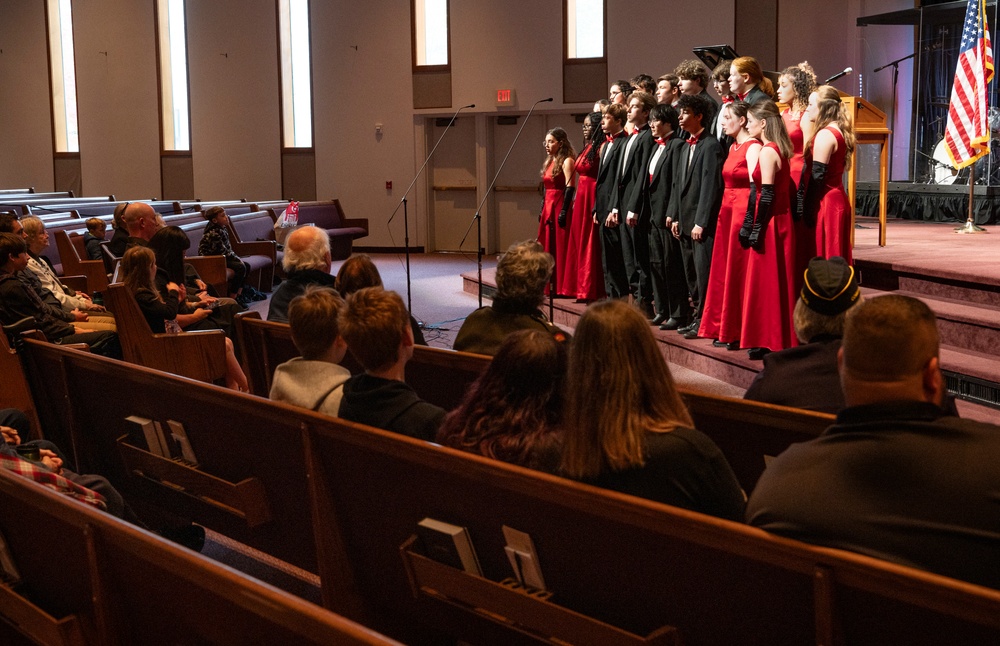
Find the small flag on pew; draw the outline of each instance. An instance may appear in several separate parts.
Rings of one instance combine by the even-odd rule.
[[[961,45],[950,103],[945,136],[946,147],[956,169],[968,166],[989,153],[990,133],[987,120],[988,96],[988,84],[994,75],[994,67],[989,30],[985,10],[985,0],[969,0],[963,30]]]

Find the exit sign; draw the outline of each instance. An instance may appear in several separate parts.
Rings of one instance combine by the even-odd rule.
[[[498,89],[496,95],[496,104],[498,107],[509,106],[514,106],[516,101],[515,90],[513,89]]]

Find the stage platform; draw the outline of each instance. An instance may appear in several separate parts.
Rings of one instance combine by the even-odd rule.
[[[855,262],[866,298],[890,292],[915,296],[927,302],[938,316],[942,342],[941,361],[950,387],[962,400],[959,405],[962,416],[1000,423],[1000,258],[1000,227],[978,235],[954,234],[954,224],[892,219],[887,223],[887,246],[878,247],[878,223],[876,218],[859,218],[855,236]],[[744,389],[748,387],[762,364],[749,359],[746,352],[713,347],[709,339],[685,340],[676,332],[653,329],[663,354],[668,361]],[[554,322],[573,328],[586,306],[571,299],[555,299]],[[495,290],[495,269],[483,271],[484,294],[488,299]],[[474,271],[462,274],[465,292],[478,292],[477,276]]]
[[[964,221],[968,218],[968,205],[969,189],[966,179],[966,183],[946,185],[896,182],[888,182],[887,213],[890,218],[898,218],[939,222]],[[978,225],[997,224],[1000,220],[1000,186],[977,185],[975,189],[974,208],[974,220]],[[856,211],[861,216],[878,217],[878,182],[857,182]]]

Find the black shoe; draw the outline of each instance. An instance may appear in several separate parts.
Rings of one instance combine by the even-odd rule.
[[[671,317],[661,324],[659,329],[664,330],[675,330],[679,328],[687,325],[687,322]]]
[[[763,360],[764,357],[772,351],[769,348],[759,347],[756,348],[752,348],[748,350],[748,355],[751,360]]]
[[[191,524],[186,526],[178,527],[164,528],[159,531],[160,535],[165,538],[200,553],[205,543],[205,531],[203,527],[195,524]]]
[[[716,339],[717,340],[713,340],[712,344],[713,346],[718,348],[727,347],[728,345],[729,344],[720,340]]]
[[[677,332],[680,334],[685,335],[693,331],[697,334],[700,327],[700,319],[695,319],[688,325],[682,328],[678,328]]]
[[[728,351],[736,351],[741,350],[738,339],[737,341],[733,341],[726,344],[725,346]]]
[[[655,326],[659,326],[664,323],[667,319],[666,315],[661,314],[657,314],[651,321],[651,325]]]
[[[700,326],[691,326],[688,330],[683,336],[683,338],[688,339],[695,339],[699,337],[699,330]]]

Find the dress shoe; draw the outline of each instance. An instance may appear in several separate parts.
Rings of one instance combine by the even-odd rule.
[[[675,330],[688,324],[686,321],[681,320],[671,317],[661,324],[659,329],[664,330]]]
[[[751,360],[763,360],[764,357],[772,351],[769,348],[759,347],[756,348],[752,348],[748,350],[748,355]]]
[[[729,344],[720,340],[716,339],[717,340],[713,340],[712,344],[713,346],[718,348],[727,347],[728,345]]]
[[[700,327],[700,319],[694,319],[689,325],[684,327],[677,330],[679,334],[685,335],[685,338],[695,338]],[[691,332],[695,332],[695,337],[686,337],[686,335]]]
[[[651,325],[655,326],[659,326],[666,321],[668,317],[663,314],[657,314],[651,321]]]
[[[736,351],[741,350],[738,339],[737,341],[733,341],[726,344],[726,349],[729,351]]]
[[[683,335],[683,338],[688,339],[695,339],[699,337],[699,330],[700,326],[693,326],[687,329],[689,330]]]

